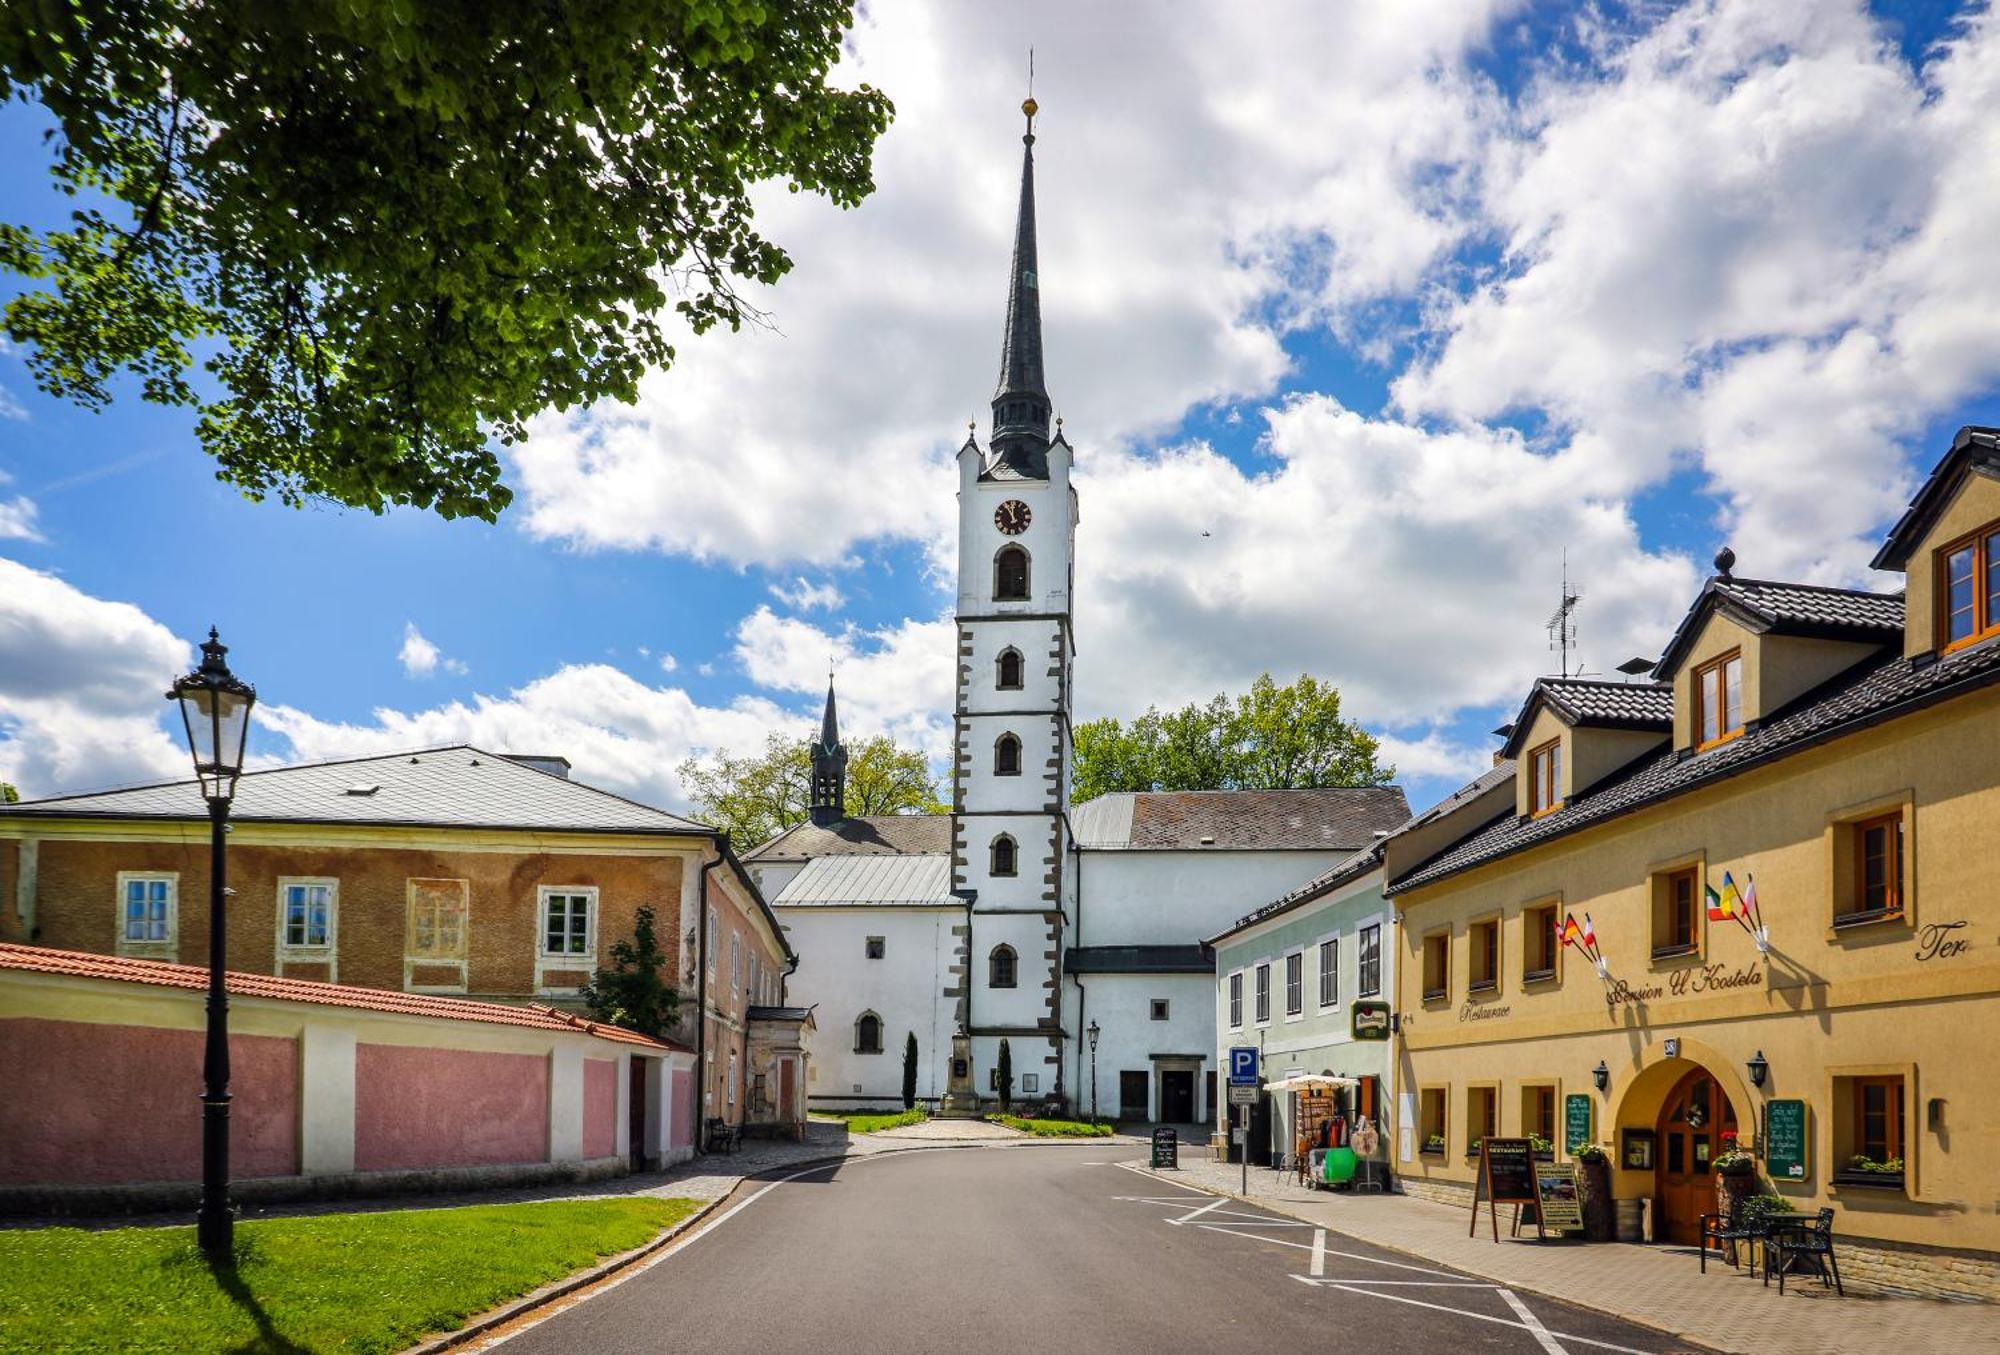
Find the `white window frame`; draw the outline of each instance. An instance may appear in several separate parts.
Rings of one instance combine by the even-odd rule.
[[[740,935],[732,930],[730,941],[730,995],[733,1000],[742,994],[742,951]]]
[[[282,977],[287,963],[326,965],[328,982],[338,982],[337,971],[339,897],[339,880],[333,877],[279,876],[276,882],[276,920],[275,945],[276,973]],[[288,895],[293,888],[324,887],[327,891],[327,922],[325,942],[320,944],[292,943],[288,940]]]
[[[1225,993],[1225,999],[1228,1029],[1242,1029],[1244,1008],[1244,970],[1239,968],[1228,975]]]
[[[1285,1020],[1289,1022],[1302,1020],[1305,1012],[1304,989],[1304,946],[1285,953],[1283,958],[1285,969]],[[1293,976],[1295,961],[1297,974],[1296,988],[1294,987]],[[1297,995],[1294,1006],[1294,991]]]
[[[1370,918],[1362,920],[1356,931],[1357,997],[1361,999],[1379,998],[1384,985],[1382,934],[1385,923],[1379,914]],[[1372,989],[1364,981],[1368,934],[1371,930],[1374,934],[1375,965],[1376,983]]]
[[[1039,1074],[1031,1072],[1020,1074],[1020,1090],[1023,1095],[1039,1095]]]
[[[1271,961],[1265,960],[1259,962],[1254,968],[1253,993],[1253,1023],[1259,1027],[1269,1026],[1271,1020]]]
[[[719,925],[718,911],[712,906],[707,909],[707,922],[705,944],[705,959],[708,977],[711,982],[715,978],[716,938]]]
[[[1321,938],[1315,943],[1317,994],[1317,1009],[1323,1012],[1338,1006],[1340,989],[1340,948],[1338,935],[1328,935]],[[1330,977],[1332,990],[1330,996],[1327,989]],[[1328,964],[1329,949],[1332,962],[1330,970]]]
[[[728,1057],[725,1080],[725,1102],[728,1107],[734,1108],[737,1102],[738,1060],[738,1052],[731,1050]]]
[[[171,960],[178,959],[178,871],[121,871],[117,874],[114,906],[116,953],[122,956]],[[130,939],[127,935],[126,899],[129,884],[162,882],[166,884],[165,938]]]
[[[538,995],[572,995],[581,991],[584,985],[572,983],[556,987],[550,985],[547,976],[556,973],[594,972],[599,966],[599,933],[600,899],[598,887],[585,885],[542,885],[537,890],[534,988]],[[580,954],[568,951],[550,952],[547,947],[549,912],[552,899],[559,896],[565,898],[581,897],[585,903],[585,951]]]

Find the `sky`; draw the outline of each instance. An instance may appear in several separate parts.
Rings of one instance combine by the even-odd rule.
[[[1794,0],[1565,5],[1521,1],[1165,6],[1144,23],[1113,3],[976,6],[887,0],[862,6],[836,79],[885,89],[898,111],[875,156],[877,192],[852,211],[775,186],[759,194],[759,221],[796,267],[757,301],[770,326],[685,340],[674,368],[645,377],[637,402],[543,416],[504,458],[516,501],[498,524],[247,501],[215,480],[186,413],[122,398],[94,413],[38,393],[19,352],[0,348],[0,777],[37,796],[184,776],[187,757],[160,695],[212,624],[261,696],[252,751],[267,763],[456,743],[569,757],[579,778],[676,810],[685,758],[812,728],[831,660],[848,734],[889,733],[945,761],[952,699],[953,451],[976,416],[984,439],[1001,335],[1028,48],[1034,47],[1041,274],[1049,389],[1078,457],[1077,718],[1135,714],[1306,672],[1335,683],[1420,806],[1480,771],[1534,679],[1557,670],[1545,627],[1567,574],[1580,599],[1570,670],[1600,675],[1660,650],[1726,543],[1742,576],[1897,588],[1866,561],[1958,425],[1999,422],[2000,24],[1981,6]],[[0,109],[0,220],[57,220],[36,108]]]

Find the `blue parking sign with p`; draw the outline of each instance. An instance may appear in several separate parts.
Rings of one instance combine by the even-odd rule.
[[[1259,1051],[1254,1047],[1232,1047],[1229,1052],[1229,1084],[1256,1086],[1259,1072]]]

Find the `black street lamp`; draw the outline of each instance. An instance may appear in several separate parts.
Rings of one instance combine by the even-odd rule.
[[[1100,1028],[1097,1022],[1093,1019],[1086,1032],[1091,1058],[1091,1119],[1093,1124],[1098,1123],[1098,1106],[1096,1054],[1100,1035]]]
[[[197,1224],[199,1246],[212,1263],[229,1264],[233,1255],[233,1217],[229,1199],[229,1060],[225,979],[226,919],[225,831],[236,783],[241,771],[255,689],[232,675],[224,659],[227,650],[212,627],[199,667],[176,681],[166,697],[179,704],[201,792],[208,805],[211,828],[209,939],[209,972],[203,1094],[203,1189]]]

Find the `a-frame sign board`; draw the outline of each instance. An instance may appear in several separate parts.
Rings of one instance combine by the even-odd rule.
[[[1481,1139],[1469,1237],[1476,1236],[1478,1206],[1483,1196],[1489,1210],[1493,1239],[1498,1242],[1497,1205],[1510,1202],[1516,1207],[1510,1236],[1519,1234],[1520,1206],[1537,1201],[1530,1143],[1528,1139],[1486,1137]],[[1536,1216],[1538,1236],[1543,1236],[1539,1209]]]

